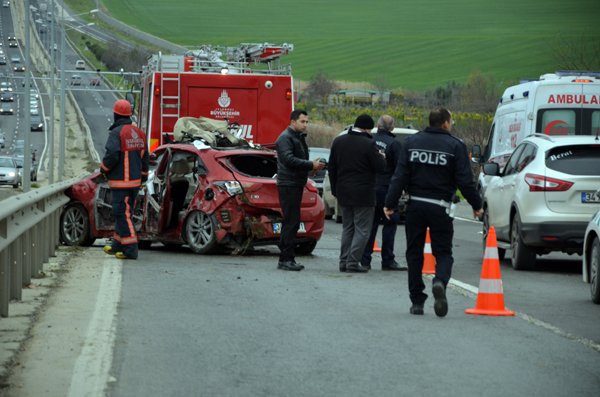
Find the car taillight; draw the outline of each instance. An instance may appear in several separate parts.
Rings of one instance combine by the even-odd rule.
[[[529,191],[566,191],[574,184],[571,182],[562,180],[538,175],[534,174],[525,174],[525,181],[529,187]]]
[[[307,190],[311,192],[315,192],[318,193],[318,190],[316,184],[313,180],[309,179],[307,182],[306,186]]]
[[[244,193],[242,187],[238,181],[216,181],[215,180],[214,185],[225,191],[231,196]]]

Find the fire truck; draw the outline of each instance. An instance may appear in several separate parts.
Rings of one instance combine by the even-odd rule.
[[[158,146],[173,140],[173,127],[180,117],[204,117],[223,120],[236,127],[231,131],[237,136],[255,144],[272,144],[289,124],[289,117],[294,105],[293,83],[290,66],[280,63],[280,57],[293,51],[293,44],[276,45],[268,43],[243,43],[236,47],[220,47],[205,45],[181,55],[164,55],[160,53],[151,56],[141,72],[141,91],[138,112],[138,123],[147,133],[150,151],[154,151]]]

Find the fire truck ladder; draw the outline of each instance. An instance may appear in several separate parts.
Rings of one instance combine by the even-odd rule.
[[[181,88],[180,73],[183,69],[182,60],[180,57],[164,56],[160,60],[160,69],[162,72],[161,80],[160,121],[161,141],[165,134],[172,132],[172,127],[177,119],[180,117],[180,98]],[[165,132],[165,124],[171,125],[171,130]],[[175,119],[172,123],[169,119]]]

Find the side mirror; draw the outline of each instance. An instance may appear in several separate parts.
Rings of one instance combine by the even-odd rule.
[[[135,95],[132,93],[134,92],[127,92],[125,98],[131,105],[133,110],[134,108],[135,110]]]
[[[481,149],[480,145],[474,145],[472,146],[471,155],[471,160],[472,162],[477,164],[481,163],[481,155],[482,157]]]
[[[497,176],[500,175],[500,169],[499,164],[495,163],[487,163],[483,164],[483,173],[487,175],[493,176]]]

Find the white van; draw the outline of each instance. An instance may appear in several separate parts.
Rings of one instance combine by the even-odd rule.
[[[543,133],[547,135],[587,135],[598,134],[600,127],[600,72],[578,71],[558,71],[554,73],[541,75],[539,80],[524,82],[506,89],[498,105],[483,153],[478,145],[473,146],[472,161],[476,163],[494,162],[499,164],[502,169],[510,155],[519,143],[527,136],[534,133]],[[490,177],[479,174],[477,187],[482,194]]]

